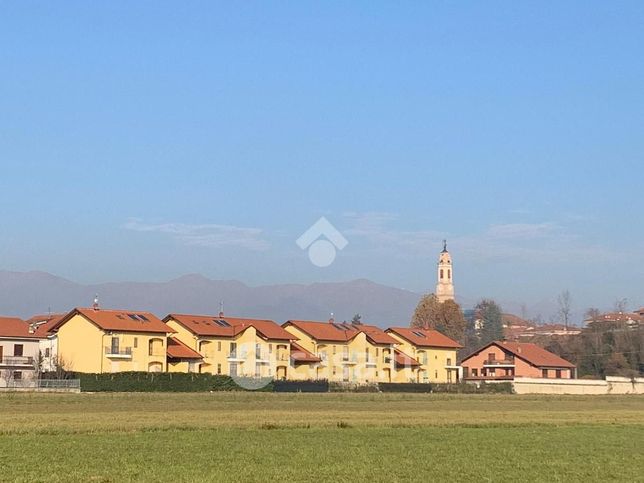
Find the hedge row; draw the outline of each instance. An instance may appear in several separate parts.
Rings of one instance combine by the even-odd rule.
[[[81,373],[67,373],[67,378],[80,379],[81,391],[86,392],[198,392],[255,390],[267,392],[372,392],[429,393],[469,393],[473,394],[490,393],[512,393],[512,384],[508,382],[500,383],[482,383],[478,385],[461,383],[457,384],[411,383],[384,383],[365,385],[331,382],[326,380],[312,381],[276,381],[249,379],[237,379],[238,383],[228,375],[215,375],[204,373],[159,373],[139,372],[100,373],[99,374]],[[46,380],[51,374],[42,374]]]
[[[201,373],[161,373],[139,372],[120,372],[118,373],[75,373],[69,374],[70,378],[80,379],[81,391],[86,392],[199,392],[244,390],[230,376]],[[268,385],[258,390],[272,391],[272,381]]]

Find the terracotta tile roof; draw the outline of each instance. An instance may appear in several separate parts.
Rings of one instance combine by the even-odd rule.
[[[455,341],[435,330],[420,329],[400,327],[393,327],[395,328],[390,328],[385,332],[392,332],[398,335],[417,347],[429,347],[450,348],[457,349],[462,347],[459,343]]]
[[[293,335],[286,331],[276,323],[270,320],[241,318],[224,316],[177,314],[169,314],[164,320],[168,322],[171,318],[194,334],[200,336],[225,337],[234,337],[248,328],[252,326],[256,329],[260,336],[266,339],[277,340],[292,340],[296,338]]]
[[[291,342],[290,351],[291,356],[291,360],[296,363],[311,363],[320,362],[321,359],[305,349],[301,346],[295,342]]]
[[[56,326],[59,321],[63,318],[65,314],[48,314],[46,315],[37,315],[32,317],[26,321],[27,324],[35,328],[35,334],[40,337],[45,338],[52,333],[52,328]]]
[[[34,333],[30,333],[30,327],[26,322],[18,318],[12,317],[0,317],[0,337],[25,338],[31,338],[35,339],[42,338]]]
[[[282,326],[292,325],[301,330],[316,340],[339,342],[346,342],[351,340],[361,332],[352,325],[344,323],[337,323],[313,321],[293,320],[289,320]]]
[[[496,341],[486,345],[465,357],[461,363],[465,363],[469,358],[482,352],[493,345],[494,345],[511,353],[515,356],[537,367],[574,368],[575,365],[551,352],[533,343],[502,341]]]
[[[417,360],[397,349],[394,349],[394,359],[396,367],[416,367],[421,365]]]
[[[202,355],[190,348],[186,345],[173,337],[169,337],[167,340],[167,357],[173,359],[203,359]]]
[[[92,308],[75,308],[56,323],[50,330],[57,330],[69,320],[76,315],[82,315],[101,329],[105,331],[130,332],[157,333],[173,333],[174,331],[154,315],[148,312],[117,310],[108,310],[102,309],[96,310]]]
[[[499,341],[494,344],[509,351],[518,357],[538,367],[566,367],[573,368],[576,366],[553,353],[533,343],[510,342],[506,341]]]
[[[389,335],[382,329],[376,326],[371,326],[362,324],[356,327],[366,334],[367,338],[370,339],[371,343],[377,345],[391,345],[396,344],[399,342]]]

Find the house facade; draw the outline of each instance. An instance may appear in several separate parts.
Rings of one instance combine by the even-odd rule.
[[[229,375],[235,377],[272,377],[278,379],[287,379],[289,374],[290,353],[291,341],[295,338],[271,320],[230,317],[221,314],[213,316],[209,315],[171,314],[164,318],[165,323],[176,332],[175,338],[202,356],[202,360],[199,364],[198,372]]]
[[[533,343],[526,343],[503,341],[497,341],[486,345],[463,359],[461,363],[466,381],[512,381],[516,377],[571,379],[576,378],[576,369],[575,365]]]
[[[51,331],[56,333],[58,360],[64,369],[77,372],[96,373],[135,371],[156,372],[167,372],[167,338],[174,331],[150,312],[118,310],[107,310],[96,308],[75,308],[51,327]]]
[[[396,382],[439,383],[457,383],[461,378],[461,368],[457,363],[457,352],[462,346],[457,342],[435,330],[418,329],[406,327],[394,327],[386,330],[387,334],[396,340],[398,349],[402,353],[401,360],[405,357],[416,363],[406,367],[401,364],[401,368],[397,371]]]
[[[12,317],[0,317],[0,387],[10,387],[28,385],[32,383],[36,375],[39,355],[39,338],[25,321]]]
[[[168,372],[173,372],[194,373],[199,372],[200,365],[203,361],[203,356],[183,343],[175,337],[168,337],[167,342],[167,368]]]

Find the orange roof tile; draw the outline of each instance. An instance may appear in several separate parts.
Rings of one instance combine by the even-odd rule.
[[[279,340],[292,340],[296,338],[293,335],[286,331],[272,320],[240,318],[236,317],[203,315],[175,314],[170,314],[163,320],[167,321],[174,320],[192,333],[201,336],[224,337],[233,337],[244,331],[249,327],[254,327],[261,336],[266,339]]]
[[[52,328],[55,327],[65,314],[48,314],[46,315],[37,315],[32,317],[26,321],[27,324],[35,328],[35,334],[41,338],[45,338],[52,333]]]
[[[319,340],[339,342],[346,342],[351,340],[361,332],[356,327],[350,324],[313,321],[293,320],[289,320],[282,326],[292,325],[306,333],[315,340]]]
[[[0,337],[23,338],[35,338],[33,339],[42,338],[34,333],[30,333],[30,329],[29,324],[19,318],[11,317],[0,317]]]
[[[395,365],[399,367],[416,367],[421,365],[417,360],[397,349],[394,349],[394,357]]]
[[[203,359],[202,355],[190,348],[186,345],[177,339],[173,337],[169,337],[167,341],[167,357],[173,359]]]
[[[290,352],[291,354],[291,359],[296,363],[300,362],[305,363],[311,363],[320,362],[321,359],[305,349],[301,346],[295,342],[291,342]]]
[[[110,310],[87,308],[76,308],[60,319],[50,330],[56,330],[76,315],[81,315],[93,323],[101,329],[105,331],[130,332],[157,333],[173,333],[173,330],[154,315],[148,312],[121,310]]]
[[[371,326],[362,324],[355,327],[365,333],[367,337],[373,344],[378,345],[391,345],[396,344],[399,342],[389,335],[382,329],[376,326]]]
[[[502,341],[496,341],[485,345],[463,359],[462,364],[471,357],[480,353],[489,347],[494,345],[511,353],[515,356],[537,367],[574,368],[575,365],[551,352],[533,343]]]
[[[385,332],[392,332],[398,335],[417,347],[429,347],[450,348],[457,349],[462,347],[459,343],[439,332],[435,330],[433,330],[399,327],[393,327],[395,328],[390,328]]]

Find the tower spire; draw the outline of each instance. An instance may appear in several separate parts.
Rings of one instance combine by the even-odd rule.
[[[454,300],[453,270],[451,256],[447,249],[447,240],[443,240],[443,249],[439,256],[437,275],[436,295],[440,303],[450,300]]]

